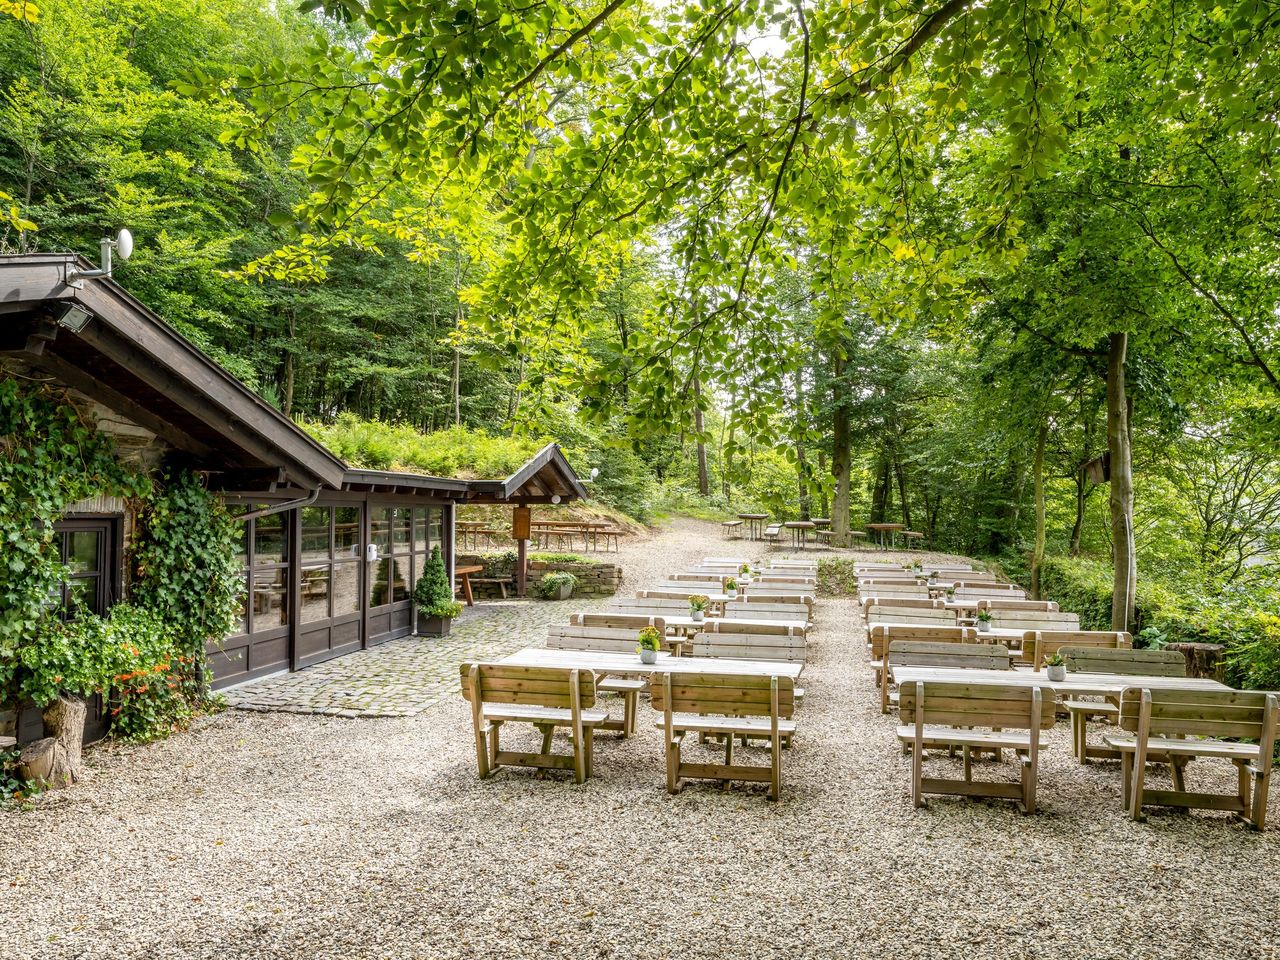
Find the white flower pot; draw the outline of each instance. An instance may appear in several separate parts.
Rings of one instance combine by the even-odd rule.
[[[691,610],[691,619],[695,622],[703,622],[705,617],[705,611],[701,610]]]
[[[1066,678],[1066,670],[1065,665],[1047,666],[1047,671],[1048,679],[1052,682],[1063,682]]]
[[[640,652],[640,659],[643,664],[656,664],[657,656],[657,651],[649,649],[642,649]]]

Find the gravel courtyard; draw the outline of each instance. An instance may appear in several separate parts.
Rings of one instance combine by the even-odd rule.
[[[921,812],[908,804],[908,768],[871,682],[856,602],[820,600],[796,742],[784,759],[783,800],[771,805],[758,788],[695,785],[668,797],[655,714],[643,703],[640,736],[625,742],[605,733],[597,741],[596,777],[581,786],[516,770],[477,780],[468,708],[459,696],[448,697],[413,716],[373,719],[229,710],[160,745],[90,750],[91,779],[68,792],[41,797],[30,811],[0,811],[0,958],[304,958],[308,960],[566,957],[818,958],[909,957],[1022,958],[1275,958],[1280,947],[1280,816],[1272,813],[1272,832],[1258,836],[1218,815],[1152,814],[1148,824],[1132,824],[1120,812],[1118,769],[1107,763],[1081,768],[1070,757],[1065,724],[1053,731],[1042,765],[1038,815],[1024,818],[1011,804],[936,798]],[[630,590],[702,555],[745,552],[747,544],[723,544],[714,525],[680,521],[622,553]],[[519,646],[537,642],[538,628],[520,624],[518,604],[490,615],[513,618],[505,635]],[[765,764],[765,750],[739,751]]]

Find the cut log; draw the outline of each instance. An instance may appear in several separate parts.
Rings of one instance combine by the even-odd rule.
[[[43,789],[68,787],[75,782],[75,776],[69,763],[66,750],[56,738],[46,737],[27,744],[21,752],[18,767],[18,775],[23,780],[37,785]]]
[[[1187,642],[1176,642],[1165,645],[1165,649],[1176,651],[1184,655],[1188,677],[1210,679],[1222,682],[1224,678],[1224,662],[1223,658],[1224,646],[1218,644]]]
[[[86,712],[86,703],[78,698],[62,695],[41,712],[45,730],[52,735],[30,743],[24,748],[19,759],[18,773],[24,780],[36,782],[45,788],[61,788],[69,786],[81,779],[81,751]]]

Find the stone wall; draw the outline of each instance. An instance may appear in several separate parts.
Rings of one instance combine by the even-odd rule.
[[[614,563],[592,561],[576,562],[549,561],[530,559],[529,582],[530,595],[534,596],[534,586],[546,575],[553,572],[570,572],[580,580],[574,592],[574,597],[591,598],[611,596],[616,594],[621,585],[622,569]],[[456,559],[457,566],[482,565],[486,568],[480,577],[491,578],[503,574],[514,577],[512,571],[503,564],[494,562],[499,559],[492,554],[459,554]],[[493,599],[501,597],[501,588],[496,584],[473,583],[473,593],[477,599]],[[514,596],[514,582],[508,586],[508,596]]]
[[[612,596],[616,594],[621,585],[623,571],[616,564],[590,561],[583,563],[552,562],[533,560],[530,564],[530,588],[548,574],[554,572],[567,572],[577,577],[579,582],[574,591],[574,596],[588,598]]]

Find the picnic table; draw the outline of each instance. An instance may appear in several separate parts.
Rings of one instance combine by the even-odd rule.
[[[878,545],[883,548],[885,545],[885,534],[889,533],[889,544],[892,549],[895,542],[894,538],[896,533],[906,529],[906,525],[902,523],[869,523],[865,526],[876,535]]]
[[[1156,690],[1166,689],[1213,691],[1224,691],[1232,689],[1214,680],[1177,677],[1113,674],[1067,673],[1064,681],[1050,681],[1044,672],[929,667],[917,666],[900,666],[893,669],[893,677],[899,686],[921,681],[965,684],[977,686],[1003,685],[1034,686],[1051,689],[1057,697],[1079,696],[1118,697],[1126,687],[1138,687]]]
[[[786,521],[783,526],[791,531],[793,547],[804,549],[807,543],[808,535],[810,531],[816,530],[817,526],[815,522],[811,521]]]
[[[462,592],[467,606],[474,606],[473,594],[471,580],[471,575],[482,573],[484,569],[483,565],[469,565],[465,566],[456,567],[454,572],[456,577],[460,580]]]
[[[728,658],[677,657],[659,651],[655,664],[642,663],[638,655],[540,648],[525,648],[505,658],[502,662],[513,665],[588,670],[598,674],[641,676],[674,672],[750,676],[779,676],[798,680],[803,670],[803,663],[790,661],[763,661]]]
[[[760,540],[765,522],[768,520],[768,514],[750,513],[738,514],[739,519],[747,522],[749,527],[749,538],[752,540]]]

